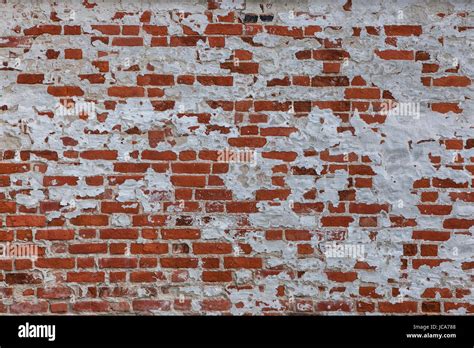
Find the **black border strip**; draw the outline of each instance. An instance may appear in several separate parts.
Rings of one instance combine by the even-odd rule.
[[[180,316],[12,316],[1,316],[0,321],[0,347],[4,348],[12,345],[29,346],[52,346],[82,344],[93,345],[120,345],[141,346],[148,343],[154,346],[177,346],[222,345],[226,346],[234,344],[247,347],[256,345],[281,344],[291,346],[308,344],[311,346],[325,344],[333,346],[338,344],[353,345],[393,344],[437,346],[444,345],[474,347],[474,316],[288,316],[284,317]],[[54,342],[49,342],[47,338],[18,338],[18,327],[26,323],[38,325],[55,325],[56,338]],[[408,333],[431,334],[456,334],[456,338],[406,338]],[[414,328],[414,325],[429,326],[426,330]]]

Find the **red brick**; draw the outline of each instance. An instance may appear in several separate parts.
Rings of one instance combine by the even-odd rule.
[[[230,271],[203,271],[202,276],[203,281],[206,282],[231,282],[232,280],[232,272]]]
[[[193,250],[194,254],[228,254],[232,252],[232,245],[228,243],[193,243]]]
[[[85,151],[81,153],[80,157],[84,159],[93,160],[113,160],[117,159],[118,154],[116,150],[88,150],[90,151]]]
[[[94,30],[96,30],[105,35],[119,35],[120,33],[120,26],[118,25],[93,25],[90,27]]]
[[[205,34],[210,35],[241,35],[243,31],[242,26],[241,24],[226,24],[215,23],[211,24],[208,24],[205,30]]]
[[[101,243],[87,243],[83,244],[77,244],[69,245],[69,252],[72,254],[87,254],[106,253],[107,251],[107,244]]]
[[[35,235],[35,239],[40,240],[70,240],[74,239],[75,233],[75,231],[71,229],[72,230],[66,230],[61,229],[57,230],[38,230]]]
[[[204,176],[192,175],[183,175],[179,176],[171,176],[171,181],[174,186],[187,187],[204,187],[206,184],[206,177]]]
[[[108,90],[108,95],[114,97],[144,97],[144,88],[140,87],[114,86],[115,87],[110,87]]]
[[[221,86],[232,86],[233,84],[233,77],[231,76],[197,76],[196,78],[197,82],[205,86],[214,86],[212,85]]]
[[[386,25],[385,27],[384,25],[385,33],[388,36],[420,36],[422,33],[422,27],[419,25]]]
[[[324,227],[348,227],[350,223],[351,223],[355,220],[352,217],[348,216],[326,216],[321,218],[321,222]]]
[[[345,51],[339,50],[325,49],[321,49],[319,50],[315,50],[311,53],[313,53],[313,59],[320,60],[326,60],[333,61],[342,60],[345,58],[349,58],[349,53]]]
[[[198,259],[194,258],[162,258],[161,260],[160,258],[160,263],[163,268],[196,268],[198,264]]]
[[[76,261],[72,258],[40,258],[35,261],[35,266],[39,268],[65,269],[70,269],[74,268],[75,262]]]
[[[7,216],[6,221],[6,225],[9,227],[42,227],[46,226],[46,217],[41,215],[17,215],[15,216]]]
[[[163,229],[161,230],[162,238],[165,239],[199,239],[201,234],[199,229]]]
[[[417,311],[417,303],[415,302],[405,302],[397,303],[383,302],[379,302],[379,311],[383,313],[416,313]]]
[[[65,59],[71,59],[78,60],[82,59],[83,55],[82,54],[82,50],[80,49],[64,49]]]
[[[471,85],[471,81],[469,77],[465,76],[444,76],[446,77],[434,78],[433,81],[433,86],[448,87],[466,87]]]
[[[135,214],[139,212],[139,203],[129,202],[102,202],[101,205],[101,212],[104,213],[110,214],[111,213]]]
[[[79,87],[75,86],[48,86],[47,91],[50,94],[57,97],[67,97],[82,96],[84,95],[84,91]]]
[[[143,30],[147,33],[154,36],[164,36],[168,35],[168,29],[166,26],[150,25],[146,24],[148,25],[143,25]]]
[[[43,25],[39,25],[32,27],[28,29],[24,29],[24,35],[32,35],[34,36],[46,34],[53,35],[60,35],[61,33],[61,26],[57,25],[53,25],[45,24]]]
[[[381,50],[383,51],[376,50],[375,52],[377,56],[378,56],[382,59],[387,60],[414,60],[414,53],[413,51],[403,50]]]
[[[17,83],[20,84],[42,84],[44,80],[44,74],[19,74],[17,77]]]
[[[105,273],[103,272],[68,272],[67,275],[67,282],[82,283],[94,283],[103,282],[105,279]]]
[[[263,263],[261,258],[243,257],[225,257],[224,260],[224,267],[233,269],[234,268],[245,268],[249,269],[258,268],[262,268]]]
[[[467,230],[474,226],[474,219],[467,219],[449,218],[451,219],[446,219],[443,224],[444,229],[445,228],[452,229],[465,229]]]
[[[139,37],[114,37],[112,41],[112,46],[143,46],[143,38]]]
[[[80,226],[107,226],[108,224],[108,217],[105,215],[80,215],[76,217],[71,219],[70,221],[73,225]]]
[[[355,281],[358,277],[358,276],[356,272],[339,272],[333,271],[331,272],[326,272],[326,274],[329,280],[337,282],[351,282]]]
[[[138,263],[137,259],[125,258],[101,258],[103,259],[99,259],[99,267],[102,268],[136,268]]]
[[[175,76],[171,75],[148,74],[144,75],[139,75],[137,78],[137,84],[143,86],[143,85],[162,86],[170,86],[174,85],[174,77]]]
[[[420,239],[430,241],[447,241],[450,237],[450,233],[448,232],[436,231],[422,230],[418,230],[420,231],[413,231],[413,239]]]

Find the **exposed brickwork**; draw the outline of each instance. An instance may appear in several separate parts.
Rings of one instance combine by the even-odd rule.
[[[38,246],[38,258],[0,258],[0,313],[201,314],[205,313],[248,314],[458,314],[473,313],[474,149],[472,74],[472,27],[468,20],[469,0],[452,7],[449,2],[376,5],[366,1],[302,2],[214,1],[182,1],[179,9],[165,1],[95,2],[63,1],[58,5],[3,0],[0,30],[0,242]],[[329,254],[335,244],[346,248],[343,255]]]

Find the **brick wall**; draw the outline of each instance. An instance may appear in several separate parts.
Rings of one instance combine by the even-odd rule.
[[[0,30],[0,240],[4,250],[18,250],[0,258],[0,312],[10,314],[30,313],[175,314],[373,314],[464,314],[473,312],[474,152],[472,68],[472,24],[469,1],[410,2],[400,5],[362,1],[295,1],[290,5],[277,1],[67,1],[62,2],[3,0]],[[28,246],[34,253],[18,255],[19,246]]]

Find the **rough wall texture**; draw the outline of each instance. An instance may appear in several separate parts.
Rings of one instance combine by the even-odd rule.
[[[0,313],[218,314],[376,314],[381,313],[464,314],[473,312],[474,152],[472,89],[473,62],[471,1],[426,1],[397,3],[370,1],[157,1],[4,1],[0,1],[0,242],[18,252],[0,258]],[[30,246],[35,255],[18,255],[19,245]]]

